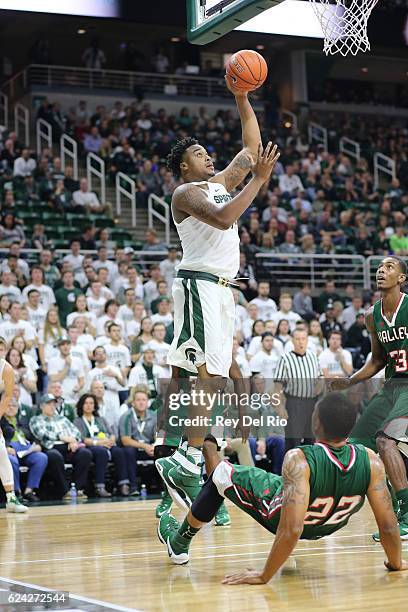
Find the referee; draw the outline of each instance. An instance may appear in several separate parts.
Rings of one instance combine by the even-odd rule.
[[[274,379],[275,383],[274,393],[284,393],[285,400],[281,406],[287,414],[287,424],[285,432],[285,452],[297,446],[304,440],[304,444],[313,444],[311,420],[314,407],[320,390],[318,380],[322,375],[318,359],[315,354],[307,349],[308,339],[307,331],[303,329],[296,329],[292,335],[293,350],[282,355],[277,365]]]

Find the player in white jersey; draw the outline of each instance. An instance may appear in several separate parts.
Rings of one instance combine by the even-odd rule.
[[[262,185],[268,181],[279,154],[270,141],[263,151],[258,121],[246,93],[235,91],[228,81],[228,87],[234,95],[241,121],[243,148],[224,171],[215,174],[213,162],[206,150],[194,138],[186,138],[176,144],[168,157],[168,168],[184,182],[174,192],[171,205],[173,218],[182,244],[183,254],[172,289],[174,304],[174,339],[168,354],[168,363],[173,366],[173,378],[177,376],[177,368],[182,368],[199,376],[195,391],[213,392],[223,389],[231,367],[235,312],[231,283],[238,272],[240,260],[237,221],[252,203]],[[184,483],[193,478],[195,484],[191,487],[195,491],[203,440],[207,427],[204,423],[187,431],[188,443],[184,459],[178,450],[172,457],[177,474],[173,474],[170,480],[178,483],[177,488],[185,493]],[[254,176],[235,198],[229,194],[240,185],[251,170]],[[191,416],[208,417],[207,407],[202,404],[190,410]],[[156,463],[160,472],[168,485],[164,472],[170,465],[170,461],[164,466],[161,459]]]
[[[6,493],[6,508],[7,512],[22,513],[26,512],[28,508],[21,503],[15,494],[13,472],[7,451],[5,441],[2,431],[0,427],[0,479]],[[13,397],[14,383],[14,375],[12,367],[3,359],[0,359],[0,370],[1,392],[2,394],[0,402],[0,419],[3,417],[8,408]]]

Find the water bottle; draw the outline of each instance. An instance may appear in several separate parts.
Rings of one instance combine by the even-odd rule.
[[[141,490],[140,497],[141,495],[141,500],[146,500],[147,498],[147,491],[146,486],[147,485],[143,484],[141,486]]]
[[[77,502],[77,491],[75,483],[71,483],[70,496],[71,504],[76,504]]]

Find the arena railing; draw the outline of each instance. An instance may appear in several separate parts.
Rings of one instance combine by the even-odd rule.
[[[328,151],[328,134],[327,129],[323,126],[314,122],[308,122],[308,137],[310,145],[314,142],[319,144],[323,144],[325,151]]]
[[[104,160],[92,152],[87,154],[86,163],[86,167],[88,186],[89,190],[92,191],[93,177],[99,180],[100,186],[100,197],[102,204],[106,204],[106,183],[105,164]]]
[[[342,137],[339,142],[339,148],[340,152],[348,156],[353,158],[355,161],[359,161],[361,154],[361,147],[358,142],[347,137]]]
[[[395,160],[390,157],[379,152],[375,152],[373,157],[374,171],[374,189],[378,189],[380,185],[380,176],[385,174],[388,179],[394,179],[396,176],[396,165]]]
[[[148,202],[148,227],[153,230],[154,226],[154,221],[155,219],[160,222],[164,225],[165,233],[165,243],[170,245],[170,207],[168,203],[162,198],[153,193],[149,195]],[[157,210],[157,206],[159,206],[164,210],[164,215]]]
[[[138,90],[158,94],[213,97],[231,97],[225,86],[223,77],[217,78],[191,75],[163,74],[151,72],[138,72],[118,70],[98,70],[80,67],[64,66],[51,66],[31,64],[25,70],[25,75],[19,74],[17,79],[26,83],[27,87],[31,85],[53,87],[86,88],[84,89],[91,90],[103,87],[105,89],[125,91],[136,94]],[[5,93],[10,89],[10,85],[7,86]]]
[[[65,171],[66,163],[66,158],[70,158],[73,169],[73,178],[78,181],[78,144],[76,140],[75,140],[67,134],[63,134],[60,139],[60,147],[61,167],[63,172]]]
[[[116,195],[116,212],[119,218],[122,212],[122,195],[130,202],[131,211],[132,227],[136,227],[136,193],[137,189],[135,180],[134,180],[122,172],[117,172],[115,181]]]
[[[255,278],[269,280],[271,284],[290,289],[295,286],[300,286],[304,283],[310,283],[312,290],[322,288],[328,279],[333,279],[339,289],[344,288],[349,282],[361,289],[368,289],[365,268],[366,264],[364,256],[353,254],[297,254],[275,253],[257,253],[254,258],[255,264]]]
[[[36,146],[37,154],[40,158],[44,143],[46,147],[52,150],[52,128],[51,124],[43,119],[38,119],[36,123]]]
[[[25,146],[28,147],[30,143],[30,116],[29,109],[21,103],[16,103],[14,107],[14,129],[17,135],[17,138],[19,141],[23,141]]]

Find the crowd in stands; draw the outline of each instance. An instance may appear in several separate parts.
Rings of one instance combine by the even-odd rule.
[[[1,202],[0,247],[4,248],[0,265],[0,355],[5,357],[15,372],[14,400],[2,422],[15,475],[15,488],[29,501],[48,496],[62,499],[70,492],[65,463],[71,464],[79,496],[138,495],[141,462],[152,460],[157,411],[161,404],[161,382],[170,375],[166,357],[173,334],[171,286],[180,257],[178,250],[160,242],[154,231],[147,231],[143,250],[151,253],[158,263],[140,265],[134,248],[114,238],[113,226],[96,226],[110,214],[84,179],[75,181],[70,166],[62,171],[60,159],[45,149],[39,159],[20,145],[14,133],[4,134],[0,153],[0,184]],[[273,176],[240,223],[241,251],[240,277],[249,277],[234,292],[236,304],[235,356],[244,377],[250,377],[255,389],[272,382],[280,357],[293,348],[293,331],[306,332],[308,349],[317,355],[323,377],[345,376],[364,362],[370,349],[363,311],[379,297],[376,292],[361,295],[352,284],[339,287],[329,275],[320,295],[312,295],[310,286],[294,287],[290,295],[283,290],[272,300],[270,278],[260,275],[255,263],[255,253],[310,254],[362,253],[408,255],[407,221],[408,207],[407,176],[402,172],[385,190],[374,190],[371,167],[363,157],[354,167],[348,157],[303,144],[301,136],[274,129],[272,135],[283,151]],[[149,192],[170,199],[177,182],[164,166],[174,139],[193,134],[207,147],[218,169],[224,167],[239,148],[240,126],[232,111],[220,111],[211,118],[203,107],[196,117],[186,107],[175,117],[163,109],[154,114],[147,105],[135,103],[126,107],[119,101],[110,110],[101,106],[94,110],[81,101],[77,108],[61,114],[63,129],[76,137],[85,151],[93,151],[105,158],[112,178],[119,169],[136,178],[140,206],[145,205]],[[68,253],[57,252],[49,224],[39,221],[39,211],[63,219],[85,218],[83,225],[62,242]],[[283,445],[271,444],[284,434],[276,430],[273,435],[263,432],[249,444],[254,461],[270,454],[271,468],[278,472]],[[400,148],[398,169],[403,172],[406,141],[401,133],[392,145]],[[39,113],[55,112],[55,105],[44,101]],[[28,225],[26,206],[30,206],[37,221]],[[39,251],[28,257],[22,247],[33,247]],[[29,468],[27,480],[21,479],[20,466]],[[393,136],[384,132],[384,142],[392,143]],[[113,484],[108,469],[114,464]]]

